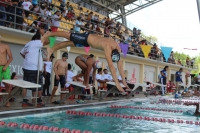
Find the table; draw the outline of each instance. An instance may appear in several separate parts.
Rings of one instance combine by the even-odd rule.
[[[37,84],[22,80],[2,80],[3,83],[9,84],[15,86],[15,87],[4,99],[1,105],[2,106],[6,104],[12,97],[14,95],[18,92],[24,88],[39,88],[42,86],[38,84]],[[39,98],[37,97],[31,97],[34,98]]]

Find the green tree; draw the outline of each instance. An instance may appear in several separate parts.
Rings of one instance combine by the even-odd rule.
[[[157,37],[150,35],[151,36],[147,36],[143,33],[141,33],[141,36],[149,42],[151,43],[155,43],[159,41],[158,40]]]
[[[179,60],[180,58],[181,63],[185,65],[186,63],[186,59],[188,56],[191,60],[192,56],[191,58],[190,56],[183,53],[184,52],[180,53],[176,51],[175,53],[174,51],[174,56],[175,60]]]

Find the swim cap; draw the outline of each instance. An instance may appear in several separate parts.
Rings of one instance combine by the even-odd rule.
[[[62,57],[64,57],[68,58],[68,53],[66,52],[65,51],[62,55]]]
[[[95,63],[96,68],[99,69],[97,68],[102,68],[102,61],[101,63],[98,59]]]
[[[111,58],[113,62],[118,62],[120,59],[120,54],[117,49],[115,49],[112,51]]]

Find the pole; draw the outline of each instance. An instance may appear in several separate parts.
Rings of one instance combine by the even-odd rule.
[[[38,60],[38,65],[37,78],[37,84],[39,83],[39,79],[40,65],[40,58],[41,54],[40,56],[41,52],[41,49],[39,49]],[[36,92],[35,97],[32,97],[36,99],[35,104],[36,108],[37,107],[37,103],[38,93],[38,88],[36,88]]]
[[[197,0],[197,6],[199,18],[199,22],[200,20],[200,0]]]

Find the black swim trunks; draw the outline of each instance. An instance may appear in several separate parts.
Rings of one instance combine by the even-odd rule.
[[[61,79],[57,80],[55,75],[54,82],[54,86],[58,87],[59,83],[60,83],[61,88],[64,88],[65,84],[65,76],[63,75],[59,75],[59,78]]]
[[[70,37],[70,41],[72,41],[75,45],[77,47],[89,47],[90,46],[87,41],[88,37],[90,33],[86,32],[84,33],[71,33]]]

